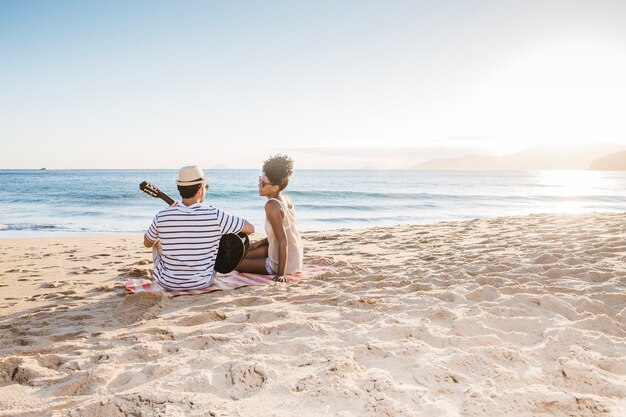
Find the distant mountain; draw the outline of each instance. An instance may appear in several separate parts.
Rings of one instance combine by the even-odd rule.
[[[423,163],[417,165],[411,168],[413,169],[422,170],[474,170],[491,169],[496,170],[503,169],[504,163],[501,157],[472,154],[469,154],[464,156],[453,158],[435,158]]]
[[[609,154],[626,150],[626,145],[618,144],[597,144],[593,145],[564,147],[554,147],[540,146],[528,148],[506,156],[492,156],[471,154],[456,158],[444,159],[432,159],[426,162],[413,166],[412,169],[425,170],[548,170],[587,169],[594,160]]]
[[[589,169],[592,170],[626,170],[626,151],[622,151],[620,152],[614,153],[595,160],[590,164]]]

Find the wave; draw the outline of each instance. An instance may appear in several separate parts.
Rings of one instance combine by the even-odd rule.
[[[374,206],[367,204],[342,205],[338,204],[325,204],[305,203],[303,204],[296,204],[296,210],[299,211],[343,211],[366,211],[370,212],[387,211],[392,211],[416,209],[427,209],[437,207],[437,205],[429,203],[421,204],[378,205]]]
[[[311,198],[336,199],[398,199],[402,200],[411,199],[428,199],[445,197],[446,195],[435,194],[419,192],[414,193],[408,192],[401,193],[383,192],[347,191],[315,190],[309,191],[290,191],[286,192],[287,195],[295,197]]]
[[[54,225],[42,224],[20,223],[16,223],[14,224],[0,224],[0,231],[34,231],[57,230],[62,230],[66,228]]]
[[[626,211],[626,173],[616,173],[603,179],[596,186],[578,188],[566,183],[545,183],[535,174],[512,172],[508,173],[464,172],[410,172],[301,170],[293,179],[284,193],[293,198],[302,230],[385,225],[389,224],[469,219],[505,215],[556,212]],[[157,211],[165,208],[166,204],[141,192],[137,186],[143,179],[148,180],[176,200],[181,201],[174,182],[178,170],[85,170],[32,172],[0,170],[0,202],[0,235],[48,235],[72,233],[132,233],[145,231]],[[259,196],[256,187],[258,172],[254,170],[208,171],[210,187],[205,203],[245,218],[257,226],[263,224],[265,198]],[[27,207],[15,201],[16,190],[33,196]],[[597,181],[596,174],[590,173],[589,181]]]
[[[609,195],[574,195],[570,196],[566,195],[547,195],[543,196],[537,196],[530,198],[530,200],[545,201],[570,202],[606,202],[623,201],[622,197],[618,197]]]
[[[340,224],[345,223],[347,224],[352,223],[359,223],[374,224],[380,222],[399,222],[414,221],[419,219],[419,217],[413,216],[386,216],[384,217],[343,217],[321,218],[314,218],[306,219],[310,222],[329,223],[333,224],[336,223]]]

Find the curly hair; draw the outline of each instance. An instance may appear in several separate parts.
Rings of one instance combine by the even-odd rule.
[[[264,161],[263,166],[263,171],[273,185],[278,185],[281,191],[287,187],[289,178],[293,172],[293,160],[286,155],[277,154]]]

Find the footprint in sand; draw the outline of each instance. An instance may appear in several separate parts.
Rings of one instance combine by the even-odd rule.
[[[326,241],[337,240],[338,238],[339,237],[328,235],[321,235],[321,236],[310,238],[314,241]]]
[[[11,357],[0,361],[0,382],[4,383],[9,382],[16,383],[20,385],[33,385],[32,380],[41,376],[43,376],[26,366],[21,358]]]
[[[92,291],[101,292],[111,292],[116,290],[116,288],[121,288],[121,286],[118,286],[114,284],[106,284],[95,287]]]
[[[203,335],[197,336],[189,337],[183,340],[181,344],[182,348],[194,350],[205,350],[215,348],[216,345],[223,343],[229,340],[228,337],[219,335]]]
[[[214,394],[220,397],[237,400],[249,397],[260,391],[268,378],[268,373],[264,366],[258,363],[242,362],[231,362],[225,364],[216,371],[214,380],[212,385],[215,389]],[[189,390],[193,392],[193,381],[189,381]],[[186,383],[181,386],[184,391]]]
[[[38,363],[43,367],[54,370],[56,370],[60,367],[67,362],[68,358],[64,358],[58,355],[50,354],[51,355],[40,356],[36,358]]]
[[[565,271],[559,268],[550,268],[543,273],[543,275],[549,278],[556,279],[561,278],[565,275]]]
[[[184,319],[178,322],[179,325],[186,326],[197,326],[209,322],[222,321],[226,319],[226,315],[219,311],[212,311],[204,313],[195,315]]]
[[[536,257],[533,261],[533,263],[538,264],[550,264],[558,262],[559,260],[557,257],[550,253],[546,253]]]
[[[484,285],[479,288],[467,294],[465,297],[468,300],[479,302],[482,301],[493,301],[499,298],[501,295],[500,291],[494,287],[490,285]]]
[[[49,300],[53,299],[62,298],[59,294],[55,293],[49,293],[42,296],[43,298]]]
[[[115,310],[113,314],[117,321],[123,324],[131,324],[143,318],[144,314],[159,304],[166,301],[163,295],[152,293],[138,293],[136,294],[126,295],[125,298]]]
[[[149,376],[143,372],[131,371],[126,371],[116,376],[107,386],[107,390],[115,392],[124,390],[130,388],[135,388],[151,381],[153,378]]]
[[[27,273],[31,272],[29,270],[21,269],[10,269],[12,270],[7,270],[6,273]]]
[[[149,269],[132,268],[126,272],[126,275],[130,277],[138,277],[136,278],[145,277],[150,277],[151,275],[151,270]]]
[[[290,314],[286,311],[259,310],[252,310],[248,315],[248,321],[252,322],[261,323],[267,323],[272,322],[286,317]]]
[[[61,379],[56,385],[53,391],[53,395],[58,396],[81,396],[94,394],[102,390],[106,384],[106,380],[96,374],[96,371],[77,371]]]
[[[76,271],[72,271],[71,274],[75,275],[79,275],[88,274],[96,272],[103,271],[102,269],[94,268],[90,268],[83,266]]]
[[[245,297],[238,298],[233,301],[235,306],[244,307],[256,305],[265,305],[273,302],[273,299],[266,297],[262,297],[251,296]],[[233,302],[231,301],[229,302],[221,302],[214,305],[215,307],[224,306],[232,306]]]
[[[389,362],[395,358],[395,355],[393,355],[387,350],[370,343],[359,345],[352,348],[355,363],[349,365],[349,367],[355,369],[359,366],[370,367],[379,367],[386,362],[385,361]]]
[[[146,334],[153,335],[155,336],[149,339],[151,340],[157,340],[161,341],[166,340],[176,340],[176,334],[171,331],[167,329],[161,328],[150,328],[146,330],[142,333]]]
[[[53,335],[47,338],[52,342],[65,342],[69,340],[83,339],[87,339],[89,336],[88,332],[83,330],[79,331],[60,334]]]

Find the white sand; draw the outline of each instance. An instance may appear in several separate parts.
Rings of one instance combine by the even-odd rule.
[[[338,274],[286,285],[281,284],[169,299],[150,294],[126,295],[122,285],[128,276],[148,273],[150,253],[141,247],[141,236],[126,237],[0,240],[0,416],[501,416],[626,416],[626,213],[571,216],[538,215],[501,219],[306,234],[306,262],[333,264],[340,270]]]

